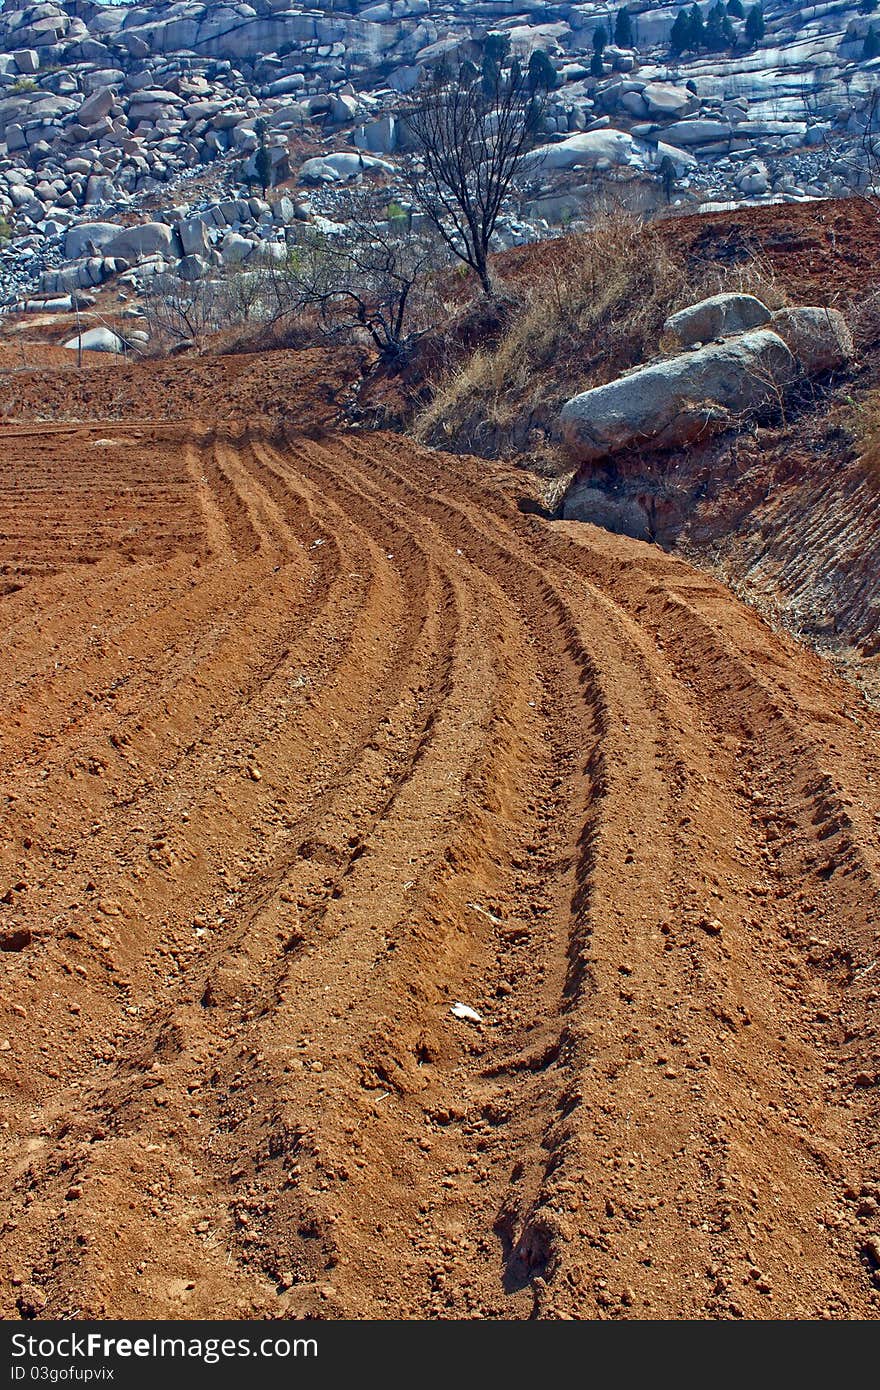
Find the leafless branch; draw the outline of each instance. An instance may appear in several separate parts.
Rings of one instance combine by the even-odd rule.
[[[488,264],[489,251],[499,217],[525,172],[526,156],[540,127],[545,98],[542,92],[532,90],[526,75],[515,62],[508,71],[497,70],[488,76],[442,75],[416,93],[402,114],[412,148],[404,161],[404,176],[411,201],[447,246],[450,252],[475,272],[486,294],[492,293]]]

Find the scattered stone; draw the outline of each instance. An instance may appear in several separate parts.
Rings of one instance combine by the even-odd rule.
[[[0,926],[0,952],[20,952],[32,944],[32,934],[30,928],[24,925],[11,925],[7,926]]]
[[[476,1024],[482,1023],[483,1019],[480,1014],[469,1006],[460,1002],[454,1002],[450,1009],[450,1013],[457,1019]]]

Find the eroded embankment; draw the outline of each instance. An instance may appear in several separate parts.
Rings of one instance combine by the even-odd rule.
[[[29,944],[1,955],[0,1064],[3,1092],[0,1311],[7,1316],[874,1316],[880,1252],[880,1176],[876,1164],[879,722],[819,663],[687,564],[634,541],[520,515],[475,462],[436,455],[392,436],[265,438],[238,428],[100,426],[4,438],[0,531],[4,579],[0,932]],[[452,1017],[456,1000],[478,1011],[479,1024]]]
[[[872,695],[880,695],[875,668],[880,626],[880,481],[873,466],[860,458],[843,434],[832,413],[830,418],[801,422],[804,438],[796,428],[727,438],[682,451],[633,453],[581,471],[562,506],[565,515],[605,525],[613,531],[648,539],[716,574],[772,621],[831,656],[846,660],[848,670]]]

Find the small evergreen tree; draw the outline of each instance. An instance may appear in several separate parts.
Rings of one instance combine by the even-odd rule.
[[[557,72],[546,51],[540,48],[533,50],[529,60],[528,73],[529,87],[534,91],[550,91],[555,89],[557,85]]]
[[[489,58],[496,63],[499,68],[503,66],[509,56],[511,43],[510,35],[505,33],[491,32],[486,35],[483,45],[484,57]]]
[[[696,51],[705,44],[705,30],[702,12],[698,4],[694,3],[688,13],[688,46],[692,51]]]
[[[670,49],[674,55],[679,56],[690,47],[690,29],[687,11],[680,9],[672,28],[670,39]]]
[[[870,24],[864,40],[862,55],[862,61],[870,61],[880,56],[880,37],[874,24]]]
[[[628,9],[625,4],[617,13],[615,22],[614,35],[614,41],[617,46],[624,48],[633,48],[634,40],[633,27],[631,17]]]
[[[590,71],[593,77],[600,78],[604,75],[604,65],[602,55],[599,51],[594,51],[590,63]]]
[[[745,10],[741,0],[727,0],[727,12],[731,17],[739,19],[744,19],[745,15]]]
[[[765,22],[763,10],[761,3],[757,3],[748,12],[745,24],[745,32],[749,45],[754,47],[763,40],[765,33]]]
[[[490,98],[497,89],[500,82],[501,72],[500,64],[491,53],[486,52],[483,57],[481,75],[482,88],[486,97]]]
[[[254,169],[265,199],[272,182],[272,167],[271,156],[266,140],[268,129],[267,121],[263,118],[259,118],[255,123],[254,127],[259,143],[255,154]]]
[[[600,24],[596,28],[593,33],[593,46],[595,54],[601,55],[606,47],[608,42],[608,33],[604,25]]]
[[[704,41],[707,48],[711,51],[719,51],[724,46],[721,25],[724,16],[723,5],[715,4],[709,8],[706,20]]]
[[[480,74],[479,70],[474,62],[470,58],[465,58],[460,65],[458,76],[459,84],[464,87],[469,87],[476,81]]]
[[[722,0],[718,0],[708,11],[705,33],[705,44],[710,51],[717,52],[733,46],[735,42],[735,35],[731,21],[727,14]]]

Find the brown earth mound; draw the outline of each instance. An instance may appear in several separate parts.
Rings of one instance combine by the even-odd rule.
[[[475,460],[449,460],[390,436],[280,437],[233,426],[123,425],[2,433],[0,543],[4,569],[0,872],[1,1314],[16,1317],[875,1317],[880,1307],[880,1172],[877,1159],[880,722],[826,668],[686,563],[633,541],[519,514]],[[208,397],[210,364],[198,364],[177,399]]]
[[[85,420],[167,421],[197,419],[212,423],[233,417],[255,422],[288,419],[301,431],[325,428],[340,421],[346,397],[359,377],[365,353],[356,349],[322,347],[309,350],[211,356],[197,356],[124,363],[106,354],[91,353],[88,373],[77,370],[75,352],[66,352],[67,361],[60,366],[54,359],[28,370],[15,361],[15,349],[7,348],[10,371],[5,372],[0,358],[0,415],[10,420],[80,421]],[[30,344],[30,351],[40,354],[66,351]]]

